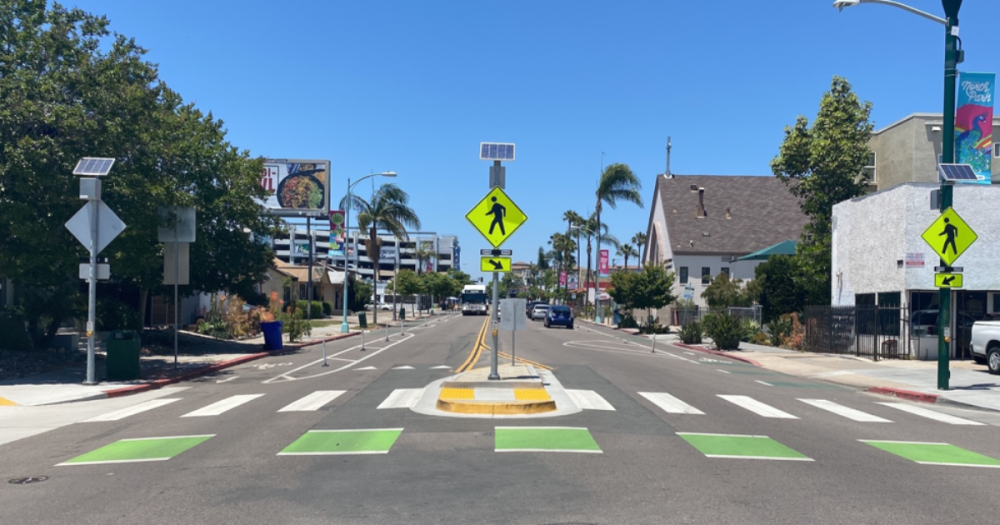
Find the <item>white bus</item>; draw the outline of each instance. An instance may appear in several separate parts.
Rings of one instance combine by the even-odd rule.
[[[487,315],[488,311],[486,297],[486,285],[465,285],[461,295],[461,308],[463,316],[470,315]]]

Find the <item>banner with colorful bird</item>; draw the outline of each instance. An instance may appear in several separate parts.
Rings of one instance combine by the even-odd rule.
[[[962,72],[959,81],[957,108],[955,122],[955,159],[957,163],[971,165],[977,176],[978,180],[972,183],[991,184],[991,167],[993,112],[993,99],[995,88],[995,73],[970,73]]]

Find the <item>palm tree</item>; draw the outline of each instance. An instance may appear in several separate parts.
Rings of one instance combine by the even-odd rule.
[[[570,235],[574,227],[578,228],[576,231],[577,268],[579,269],[579,261],[581,257],[581,229],[584,224],[585,220],[580,214],[572,210],[567,210],[563,216],[563,220],[567,222],[567,235]],[[579,273],[578,275],[577,286],[579,285]]]
[[[602,205],[606,203],[611,209],[615,209],[619,200],[633,203],[643,208],[640,192],[641,188],[641,182],[627,165],[622,163],[615,163],[606,167],[600,176],[596,193],[596,205],[597,231],[601,232],[601,217]],[[600,254],[600,236],[597,238],[597,249]],[[601,320],[599,310],[597,316],[597,322]]]
[[[635,234],[631,239],[632,243],[636,246],[638,250],[638,254],[639,266],[641,267],[643,263],[643,259],[642,255],[647,241],[647,237],[646,233],[640,231]]]
[[[384,184],[375,192],[370,203],[355,193],[350,194],[352,208],[358,210],[357,218],[359,230],[368,232],[368,237],[365,241],[366,250],[373,263],[375,284],[379,281],[380,270],[379,266],[381,241],[376,233],[380,230],[388,232],[399,240],[408,240],[407,227],[419,230],[421,223],[415,211],[408,206],[409,197],[407,193],[394,184]],[[373,310],[373,323],[377,323],[378,308]],[[347,206],[347,196],[340,201],[340,208]]]
[[[591,264],[592,258],[592,239],[597,238],[599,243],[602,240],[616,246],[619,244],[617,239],[608,232],[609,228],[607,223],[599,225],[596,212],[590,215],[583,223],[580,230],[587,240],[587,267],[585,279],[586,286],[585,293],[589,290],[589,286],[592,276]],[[585,295],[585,306],[588,304],[589,300]],[[601,234],[597,235],[598,230],[600,225]]]
[[[553,248],[555,258],[559,264],[559,273],[567,271],[567,267],[572,261],[572,252],[576,247],[576,243],[569,235],[557,232],[550,237],[549,243]]]
[[[423,242],[417,247],[415,251],[414,257],[418,262],[417,274],[420,275],[425,267],[425,263],[432,260],[432,259],[436,254],[431,248],[431,243],[427,242]]]
[[[628,261],[630,257],[634,257],[638,255],[636,249],[630,244],[621,244],[617,251],[617,255],[624,258],[624,267],[625,271],[628,271]]]

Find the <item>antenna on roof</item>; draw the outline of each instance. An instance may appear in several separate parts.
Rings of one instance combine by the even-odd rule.
[[[673,178],[670,168],[670,161],[672,144],[671,143],[671,138],[669,135],[666,148],[666,167],[665,176],[668,178]]]

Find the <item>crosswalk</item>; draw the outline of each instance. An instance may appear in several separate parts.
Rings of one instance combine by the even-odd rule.
[[[956,416],[938,410],[900,402],[871,402],[868,409],[852,401],[856,406],[849,406],[831,399],[813,398],[771,398],[780,401],[779,406],[775,406],[748,395],[719,394],[715,396],[698,398],[703,407],[699,408],[668,392],[636,392],[637,396],[669,416],[730,416],[724,406],[734,406],[765,419],[788,420],[790,425],[799,420],[813,420],[825,414],[859,423],[891,424],[895,419],[890,412],[912,416],[938,424],[961,426],[985,426],[983,422]],[[221,417],[267,397],[263,392],[228,396],[191,409],[179,417],[186,418]],[[277,413],[315,412],[333,404],[348,393],[344,390],[317,390],[293,400],[287,400]],[[115,422],[150,411],[168,407],[182,401],[181,397],[172,396],[143,402],[86,419],[83,423]],[[427,388],[404,388],[392,390],[377,404],[370,407],[377,410],[414,408],[424,396]],[[614,412],[618,409],[595,390],[566,389],[567,398],[581,410]],[[710,401],[716,398],[724,403]]]

